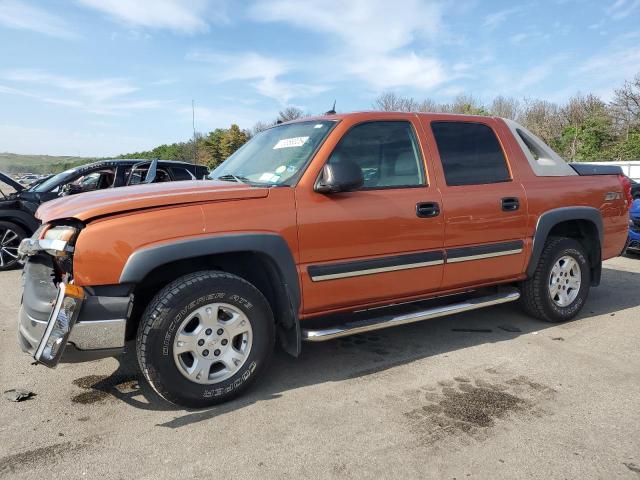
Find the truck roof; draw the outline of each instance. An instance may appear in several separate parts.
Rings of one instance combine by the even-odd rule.
[[[379,118],[392,118],[416,116],[423,117],[427,117],[433,120],[467,120],[471,121],[481,119],[498,119],[502,117],[465,114],[425,112],[399,112],[377,111],[358,111],[356,112],[351,112],[319,115],[299,118],[288,122],[284,122],[280,125],[284,124],[318,120],[338,120],[350,118],[357,120],[365,120],[372,117]]]

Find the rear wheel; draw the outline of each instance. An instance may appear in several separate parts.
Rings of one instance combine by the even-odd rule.
[[[0,221],[0,271],[9,270],[15,268],[19,265],[18,258],[18,248],[21,242],[27,235],[25,231],[20,227],[12,222]]]
[[[521,303],[525,311],[531,315],[540,319],[551,322],[561,322],[573,318],[582,308],[587,298],[590,286],[590,266],[584,247],[574,239],[562,237],[550,238],[545,245],[534,274],[521,284]]]
[[[156,295],[145,311],[137,334],[137,352],[139,365],[144,376],[157,393],[170,402],[189,407],[203,407],[230,400],[244,391],[266,367],[274,347],[275,335],[274,322],[270,306],[259,290],[239,277],[222,272],[206,271],[184,276],[169,284]]]

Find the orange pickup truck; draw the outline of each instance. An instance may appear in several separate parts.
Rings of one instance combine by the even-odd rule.
[[[117,355],[134,343],[141,372],[153,388],[167,400],[184,406],[201,407],[235,398],[263,373],[277,340],[284,350],[297,357],[303,341],[316,342],[518,300],[527,313],[544,321],[559,322],[573,318],[585,304],[590,287],[600,283],[602,260],[620,255],[627,237],[630,184],[617,167],[568,165],[542,141],[517,123],[501,118],[456,115],[365,112],[323,116],[277,125],[257,135],[211,174],[211,181],[190,181],[103,190],[47,202],[37,211],[43,226],[19,247],[26,268],[18,338],[22,349],[46,366]]]

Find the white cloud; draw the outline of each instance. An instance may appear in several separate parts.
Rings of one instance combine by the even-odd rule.
[[[638,10],[640,10],[640,0],[615,0],[606,10],[607,14],[615,20],[621,20],[626,18]]]
[[[228,21],[226,13],[226,2],[219,0],[192,0],[186,1],[172,0],[77,0],[81,5],[101,11],[116,20],[130,26],[157,29],[167,29],[182,33],[196,33],[208,31],[210,22],[220,23]]]
[[[116,97],[128,94],[134,92],[138,89],[122,79],[112,78],[93,80],[80,80],[68,77],[52,74],[38,70],[11,70],[1,75],[4,79],[16,82],[37,84],[50,86],[75,93],[92,101],[98,103]]]
[[[483,27],[489,30],[493,30],[497,28],[507,20],[511,16],[521,10],[521,7],[510,7],[512,8],[505,9],[489,14],[484,17]]]
[[[352,0],[348,2],[336,0],[320,0],[310,3],[305,3],[302,9],[298,0],[268,0],[254,3],[250,10],[250,16],[257,22],[282,22],[298,28],[319,33],[324,41],[333,45],[333,51],[315,62],[315,71],[334,80],[347,76],[355,76],[376,90],[407,86],[427,90],[443,82],[447,78],[444,65],[432,54],[424,53],[413,44],[419,40],[434,40],[442,30],[441,25],[442,8],[440,3],[429,3],[417,0],[399,0],[392,2],[385,0]]]
[[[66,22],[59,16],[49,13],[42,9],[19,0],[0,0],[0,25],[14,29],[23,30],[27,30],[54,37],[69,39],[75,38],[78,36]]]
[[[524,72],[520,81],[516,83],[515,88],[518,91],[523,91],[529,89],[548,77],[553,73],[560,63],[567,59],[566,55],[561,54],[550,58],[545,61],[539,63],[525,71]]]
[[[390,88],[397,88],[410,86],[419,90],[429,90],[448,79],[448,75],[440,61],[430,57],[421,57],[412,52],[404,55],[387,55],[377,58],[366,58],[347,67],[350,72],[366,79],[377,90],[382,90]]]
[[[589,78],[589,89],[605,99],[609,99],[612,95],[614,89],[619,87],[626,80],[632,79],[638,72],[640,61],[640,46],[636,43],[626,46],[616,46],[614,41],[614,45],[610,45],[607,49],[586,59],[576,70],[576,74],[581,78]]]
[[[273,112],[266,114],[262,110],[236,105],[232,107],[227,106],[219,108],[214,108],[196,105],[195,110],[195,122],[197,131],[207,132],[216,128],[228,126],[232,124],[236,124],[243,128],[250,128],[259,120],[271,119]],[[190,105],[178,108],[177,113],[185,124],[191,125],[192,113],[192,107]]]
[[[509,37],[510,42],[516,45],[526,45],[528,46],[537,42],[550,39],[550,35],[541,31],[533,29],[529,29],[528,31],[515,34]],[[559,34],[564,35],[558,27],[557,30]]]
[[[191,60],[209,63],[215,66],[214,81],[220,82],[239,81],[248,81],[258,93],[266,97],[272,98],[283,104],[288,103],[293,98],[312,96],[327,89],[320,85],[314,85],[284,81],[280,77],[288,73],[293,69],[293,64],[277,59],[250,52],[238,55],[217,54],[201,51],[188,53],[187,58]]]
[[[11,70],[0,73],[0,79],[18,84],[23,88],[0,86],[0,93],[15,95],[36,99],[47,103],[76,108],[99,114],[125,114],[130,110],[152,109],[159,108],[168,104],[170,102],[157,100],[140,100],[120,99],[138,90],[139,89],[123,79],[116,78],[96,79],[79,79],[53,74],[39,70]],[[25,90],[25,84],[37,88],[35,91]]]
[[[146,150],[157,146],[157,140],[146,138],[106,132],[104,126],[96,126],[93,130],[85,125],[78,129],[70,128],[51,128],[25,127],[14,125],[0,124],[0,136],[3,140],[3,149],[14,153],[27,154],[37,154],[91,156],[113,156],[127,152]]]
[[[441,21],[441,7],[435,3],[428,3],[418,0],[399,0],[392,2],[385,0],[353,0],[346,2],[339,0],[321,0],[305,3],[303,9],[298,0],[266,0],[255,3],[249,13],[257,21],[282,22],[306,29],[337,36],[348,43],[348,46],[362,52],[388,52],[404,46],[412,42],[418,33],[433,37],[439,32]]]

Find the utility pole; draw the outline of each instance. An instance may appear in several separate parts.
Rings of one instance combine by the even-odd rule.
[[[195,108],[194,101],[192,98],[192,117],[193,139],[193,149],[194,153],[193,162],[195,165],[197,162],[197,143],[196,139],[195,118]]]

